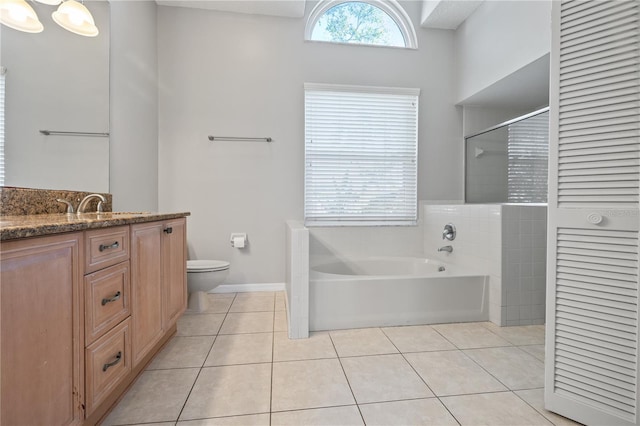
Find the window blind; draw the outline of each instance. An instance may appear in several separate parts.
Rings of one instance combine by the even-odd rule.
[[[508,128],[508,142],[507,146],[508,164],[508,201],[514,203],[546,203],[548,187],[548,156],[549,134],[549,115],[548,111],[507,126]]]
[[[5,169],[4,148],[5,130],[4,132],[5,118],[5,82],[6,68],[1,66],[0,67],[0,186],[3,186],[5,181]]]
[[[305,84],[305,221],[307,225],[345,226],[360,225],[410,225],[417,223],[417,145],[419,89],[387,88],[309,84]]]

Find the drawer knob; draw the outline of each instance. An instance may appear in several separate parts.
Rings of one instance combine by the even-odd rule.
[[[111,367],[114,366],[120,362],[122,358],[122,353],[120,350],[115,357],[115,360],[109,363],[105,363],[103,366],[102,371],[105,372]]]
[[[105,250],[110,249],[114,249],[119,247],[119,242],[117,241],[109,245],[105,245],[101,244],[99,247],[99,251],[102,252]]]
[[[119,290],[115,295],[109,298],[103,298],[101,302],[102,306],[106,305],[108,303],[116,301],[121,298],[121,293]]]
[[[164,232],[167,234],[171,234],[173,230],[172,231],[172,227],[168,227],[164,229]]]

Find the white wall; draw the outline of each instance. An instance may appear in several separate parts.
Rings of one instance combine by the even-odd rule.
[[[348,257],[386,256],[399,257],[423,257],[423,236],[421,220],[417,226],[399,227],[313,227],[309,228],[310,238],[310,261],[312,265],[329,262]]]
[[[38,130],[48,130],[103,133],[109,131],[109,4],[105,2],[87,2],[100,32],[97,37],[91,38],[78,36],[60,27],[50,18],[56,7],[37,3],[31,3],[44,26],[43,32],[35,34],[21,32],[2,25],[0,29],[0,65],[6,66],[5,139],[6,185],[48,189],[62,189],[99,192],[109,192],[109,139],[104,137],[48,136],[40,134]]]
[[[114,210],[125,211],[158,211],[158,111],[156,7],[155,1],[111,1],[111,57],[110,78],[111,88],[110,111],[111,115],[110,166],[110,191],[113,195]]]
[[[520,0],[518,1],[485,1],[456,31],[455,43],[458,75],[457,101],[462,102],[476,93],[549,53],[551,45],[551,0],[532,1]]]
[[[303,41],[305,19],[291,19],[165,7],[159,7],[158,19],[160,156],[159,167],[159,204],[162,211],[188,210],[192,212],[189,222],[188,240],[190,257],[223,259],[232,262],[228,283],[284,282],[284,220],[303,218],[303,83],[307,82],[415,87],[421,88],[419,132],[419,198],[424,199],[462,199],[462,162],[461,119],[454,105],[454,41],[452,31],[427,30],[418,27],[419,2],[403,3],[417,28],[420,50],[335,45]],[[209,134],[221,136],[271,136],[274,143],[208,141]],[[242,250],[230,248],[229,239],[230,232],[248,232],[249,247]]]

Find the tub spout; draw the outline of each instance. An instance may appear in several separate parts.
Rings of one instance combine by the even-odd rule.
[[[448,246],[444,246],[437,249],[438,252],[445,252],[452,253],[453,249],[454,248],[450,245],[446,245]]]

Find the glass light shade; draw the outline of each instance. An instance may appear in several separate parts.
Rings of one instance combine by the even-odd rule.
[[[43,26],[32,7],[23,0],[0,0],[0,23],[17,30],[32,33],[38,33],[43,31]]]
[[[63,0],[34,0],[36,1],[43,4],[55,6],[59,5],[62,1]]]
[[[74,0],[67,0],[60,5],[57,10],[52,15],[53,20],[59,25],[69,31],[82,36],[93,37],[98,35],[99,31],[90,12],[84,5]]]

